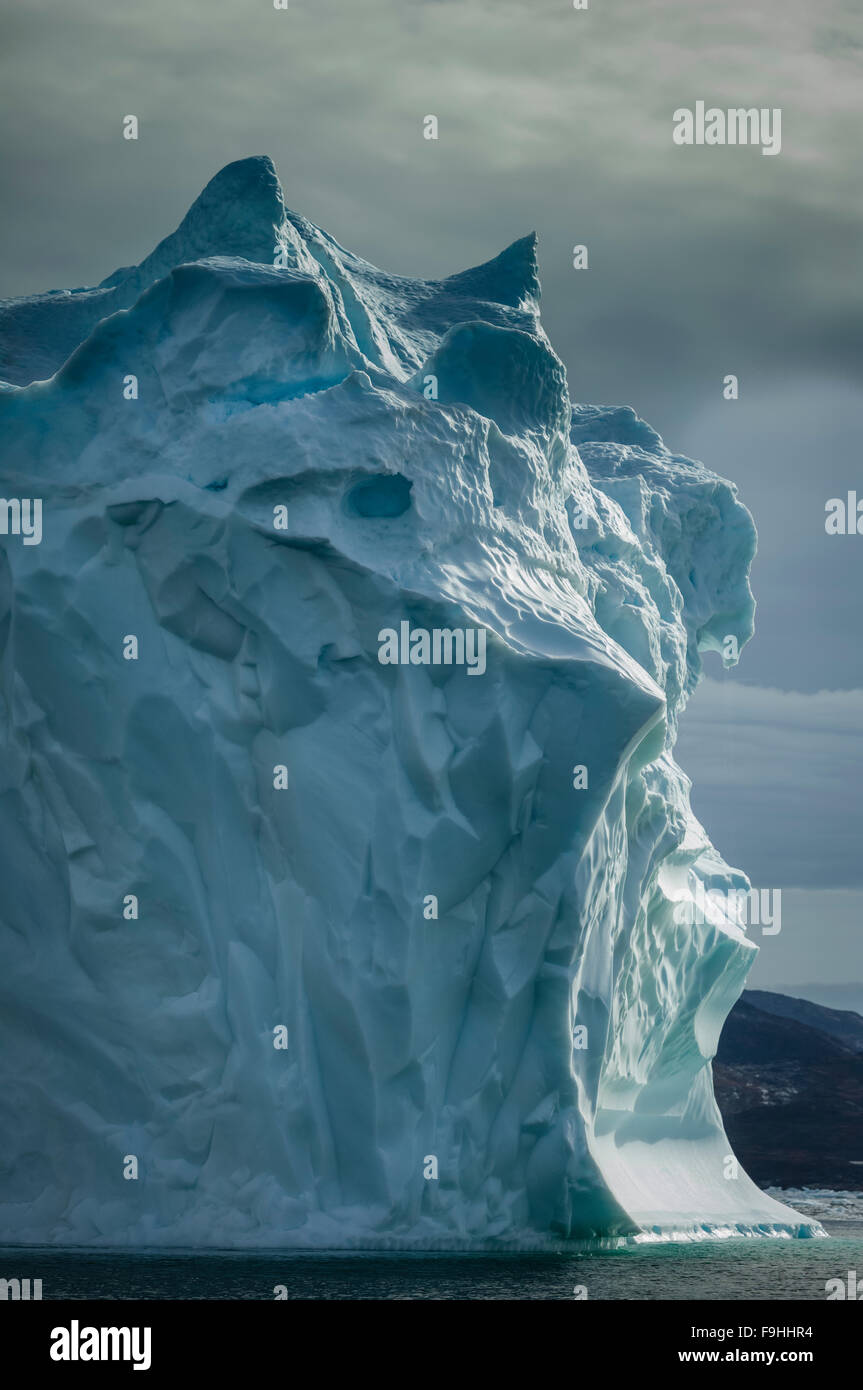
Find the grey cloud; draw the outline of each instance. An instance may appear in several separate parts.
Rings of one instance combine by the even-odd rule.
[[[749,988],[763,988],[795,993],[798,987],[821,983],[830,985],[837,981],[850,988],[856,983],[857,988],[848,1000],[832,999],[832,1006],[852,1008],[863,995],[863,893],[859,890],[817,890],[785,889],[781,895],[781,933],[771,937],[752,936],[761,949],[746,983]]]
[[[863,796],[863,690],[804,694],[744,685],[731,674],[722,680],[707,679],[696,693],[681,722],[677,759],[693,780],[692,806],[720,853],[730,863],[743,869],[759,887],[848,889],[863,887]]]

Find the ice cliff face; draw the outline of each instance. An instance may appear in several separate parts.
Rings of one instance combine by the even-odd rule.
[[[540,327],[534,241],[527,237],[484,266],[437,282],[386,276],[286,209],[270,161],[252,158],[225,168],[151,257],[99,286],[0,304],[4,497],[43,500],[42,543],[5,535],[2,574],[2,894],[0,1240],[121,1244],[458,1246],[658,1235],[817,1230],[729,1170],[729,1148],[712,1094],[710,1056],[756,949],[732,920],[679,926],[674,907],[706,886],[746,886],[715,852],[689,809],[687,780],[671,756],[677,718],[700,673],[700,651],[751,635],[753,526],[730,485],[667,448],[631,411],[571,405],[564,370]],[[458,662],[460,633],[485,659]],[[396,661],[381,662],[385,632],[396,640]]]

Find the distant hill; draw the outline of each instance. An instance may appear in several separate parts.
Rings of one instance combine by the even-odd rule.
[[[853,1010],[822,1006],[807,999],[759,990],[746,990],[742,996],[743,1002],[763,1011],[794,1020],[831,1035],[858,1052],[863,1052],[863,1016]]]
[[[851,1011],[826,1008],[808,1001],[767,991],[746,991],[727,1019],[713,1066],[716,1096],[731,1144],[746,1171],[760,1184],[784,1187],[812,1186],[848,1190],[863,1190],[863,1017]]]
[[[777,993],[796,998],[801,998],[826,1007],[844,1011],[853,1011],[863,1016],[863,981],[831,985],[813,984],[806,984],[791,986],[778,985],[775,989]]]

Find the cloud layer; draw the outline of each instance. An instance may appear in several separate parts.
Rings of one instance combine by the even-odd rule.
[[[707,679],[697,691],[681,722],[677,758],[693,780],[693,805],[715,845],[729,862],[743,869],[760,888],[863,888],[863,707],[863,690],[803,694],[744,685],[731,674],[723,680]]]

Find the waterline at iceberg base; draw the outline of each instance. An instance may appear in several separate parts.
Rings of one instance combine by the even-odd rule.
[[[0,982],[0,1241],[95,1246],[483,1249],[747,1235],[819,1235],[820,1225],[761,1193],[734,1163],[712,1092],[710,1057],[757,948],[724,914],[681,925],[697,889],[746,889],[690,812],[687,779],[672,759],[677,720],[701,673],[701,654],[751,637],[754,528],[732,485],[668,449],[632,411],[571,404],[565,371],[541,328],[534,238],[526,237],[483,266],[434,282],[383,274],[286,207],[271,162],[257,157],[225,167],[153,255],[92,288],[0,304],[4,496],[43,500],[42,543],[7,536],[2,577],[2,959]],[[454,659],[381,661],[381,632],[484,634],[484,669]]]

